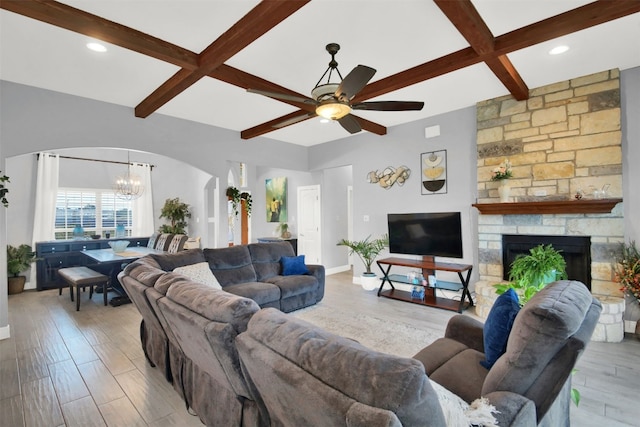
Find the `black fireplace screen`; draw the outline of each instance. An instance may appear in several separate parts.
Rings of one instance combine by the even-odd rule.
[[[547,245],[551,244],[556,250],[560,251],[566,262],[566,268],[568,279],[580,281],[586,285],[588,289],[591,289],[591,263],[590,236],[556,236],[534,235],[503,235],[502,239],[504,280],[508,280],[509,270],[511,264],[519,254],[528,254],[530,249],[541,244]]]

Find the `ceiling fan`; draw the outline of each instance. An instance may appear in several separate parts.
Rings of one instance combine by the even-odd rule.
[[[316,115],[339,122],[342,127],[350,133],[356,133],[362,130],[361,126],[357,118],[350,114],[352,110],[398,111],[421,110],[424,106],[424,102],[406,101],[381,101],[363,102],[352,104],[351,100],[363,89],[377,71],[369,66],[357,65],[344,79],[338,69],[338,64],[334,57],[340,49],[339,43],[330,43],[325,48],[332,57],[328,67],[311,92],[311,98],[248,88],[248,92],[259,94],[272,98],[299,102],[315,106],[314,110],[278,123],[272,127],[281,128],[299,122]],[[339,83],[330,83],[331,77],[334,69],[342,81]],[[326,75],[327,77],[326,83],[321,83]]]

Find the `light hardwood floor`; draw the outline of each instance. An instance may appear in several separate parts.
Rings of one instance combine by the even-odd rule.
[[[0,426],[202,426],[198,418],[188,414],[181,399],[158,371],[147,364],[140,346],[138,334],[140,317],[134,306],[103,307],[101,296],[94,296],[94,301],[88,301],[88,293],[82,295],[81,311],[77,313],[66,292],[61,296],[55,290],[40,292],[31,291],[9,297],[9,315],[12,338],[0,341]],[[619,344],[591,343],[578,364],[578,371],[574,376],[574,385],[582,394],[582,402],[579,408],[572,407],[572,425],[577,426],[639,426],[640,406],[637,402],[640,379],[640,342],[632,335]],[[351,272],[327,276],[325,300],[321,303],[346,311],[358,312],[422,327],[443,331],[447,321],[454,313],[376,297],[375,292],[367,292],[351,282]],[[467,314],[473,315],[473,310],[467,310]]]

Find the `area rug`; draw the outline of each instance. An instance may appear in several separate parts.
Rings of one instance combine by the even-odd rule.
[[[295,316],[335,334],[355,340],[369,348],[378,351],[405,357],[411,357],[426,346],[442,336],[442,332],[434,329],[419,329],[405,323],[390,321],[368,315],[342,311],[320,304],[290,313],[288,314]]]

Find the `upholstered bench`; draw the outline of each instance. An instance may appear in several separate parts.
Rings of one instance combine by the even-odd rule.
[[[74,302],[74,287],[76,291],[76,311],[79,311],[80,305],[80,289],[85,289],[88,285],[90,288],[90,293],[89,298],[92,298],[95,285],[102,285],[102,292],[105,307],[107,304],[107,285],[109,281],[109,277],[103,274],[97,272],[87,267],[82,266],[78,267],[63,268],[58,270],[58,274],[69,284],[71,302]]]

